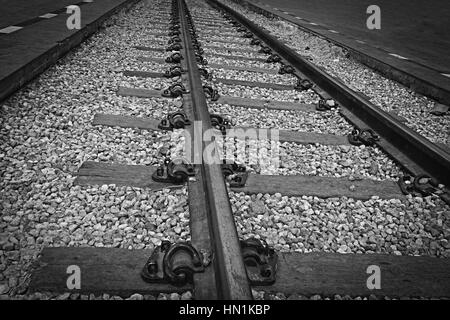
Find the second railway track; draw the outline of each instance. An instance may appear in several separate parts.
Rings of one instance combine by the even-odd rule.
[[[62,195],[83,189],[78,198],[89,207],[69,206],[71,210],[84,211],[83,219],[62,232],[64,239],[49,246],[43,236],[34,250],[46,245],[38,262],[34,265],[29,291],[65,292],[66,266],[79,264],[83,274],[81,293],[128,295],[132,293],[154,294],[192,291],[195,299],[231,299],[320,297],[450,297],[449,255],[450,239],[449,194],[442,183],[448,183],[449,155],[319,70],[290,51],[266,32],[222,2],[190,0],[160,1],[151,10],[144,3],[113,28],[132,31],[121,33],[116,43],[111,36],[103,39],[102,45],[111,41],[116,63],[109,69],[116,77],[90,116],[93,122],[87,126],[102,142],[96,156],[82,156],[72,165],[55,170],[54,165],[45,166],[45,172],[58,178],[75,179],[74,185],[63,185],[57,198],[49,201],[53,214],[65,216]],[[375,291],[367,287],[367,267],[380,265],[383,276],[383,286]],[[111,241],[99,244],[95,234],[85,243],[80,238],[112,227]],[[212,130],[216,130],[216,142],[194,140]],[[102,211],[99,195],[115,205]],[[108,150],[108,140],[121,141],[117,150]],[[75,121],[75,115],[60,124],[62,130]],[[134,18],[144,27],[128,27],[127,23]],[[116,96],[123,100],[119,106],[110,101]],[[222,164],[223,159],[234,161],[237,166]],[[91,133],[83,132],[80,136],[88,140]],[[101,221],[104,214],[110,216],[110,222]],[[99,52],[107,54],[108,46],[103,46]],[[227,151],[233,158],[222,157]],[[178,161],[184,156],[186,166]]]

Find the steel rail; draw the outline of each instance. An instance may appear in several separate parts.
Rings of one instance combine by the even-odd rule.
[[[205,194],[210,237],[213,250],[213,262],[218,299],[236,300],[253,299],[241,250],[240,245],[226,186],[218,156],[216,145],[214,141],[207,142],[202,140],[202,151],[212,150],[213,159],[207,159],[202,155],[202,163],[199,171]],[[194,130],[200,132],[202,138],[208,129],[210,133],[212,129],[208,107],[198,67],[186,16],[188,8],[184,0],[178,0],[179,7],[181,34],[184,44],[185,61],[188,71],[187,75],[189,84],[190,97],[196,124],[201,123],[201,130],[195,127]],[[210,148],[213,143],[213,149]]]
[[[304,60],[301,56],[273,36],[264,28],[257,25],[233,9],[216,0],[207,0],[212,6],[221,10],[231,16],[264,42],[289,63],[300,73],[307,77],[339,103],[347,111],[344,116],[360,128],[371,128],[381,137],[381,141],[377,144],[409,172],[415,175],[426,173],[443,184],[450,185],[450,155],[442,149],[418,133],[404,125],[357,93],[349,88],[339,80],[332,77],[308,61]]]

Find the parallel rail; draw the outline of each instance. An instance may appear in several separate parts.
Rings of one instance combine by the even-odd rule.
[[[378,145],[408,171],[414,175],[427,174],[444,184],[450,185],[450,155],[430,141],[398,121],[390,115],[374,105],[346,86],[339,80],[332,77],[302,57],[273,36],[268,31],[252,22],[238,12],[216,0],[207,0],[212,6],[221,10],[243,25],[251,32],[265,43],[295,68],[298,73],[304,75],[326,92],[344,108],[344,116],[357,127],[373,129],[382,138]]]

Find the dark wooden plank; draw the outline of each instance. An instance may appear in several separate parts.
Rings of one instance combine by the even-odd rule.
[[[136,60],[143,62],[151,62],[163,64],[166,64],[165,58],[153,57],[143,56],[140,56],[136,57]]]
[[[316,196],[322,198],[341,197],[343,196],[351,198],[365,200],[369,199],[373,196],[377,196],[384,199],[401,198],[405,197],[401,192],[397,184],[392,181],[378,181],[366,179],[365,180],[351,181],[346,178],[325,177],[300,175],[266,175],[250,174],[244,188],[233,188],[234,191],[243,192],[250,194],[266,193],[271,194],[279,193],[288,196]]]
[[[205,29],[203,28],[199,29],[197,29],[197,33],[200,35],[201,39],[199,40],[204,40],[201,38],[209,37],[211,37],[211,42],[216,37],[221,37],[219,36],[228,37],[239,37],[240,34],[236,32],[236,30],[220,28],[212,28],[214,29],[208,28]]]
[[[95,114],[93,121],[93,125],[116,126],[127,128],[136,128],[150,130],[159,130],[158,125],[160,121],[154,118],[140,117],[106,114]]]
[[[159,131],[158,125],[161,121],[153,118],[129,116],[106,114],[95,114],[93,121],[93,125],[116,126],[126,128],[136,128],[148,130],[154,130]],[[304,132],[285,130],[279,130],[278,140],[281,142],[292,142],[300,144],[312,144],[316,143],[326,145],[350,145],[346,136],[340,136],[310,132]],[[255,130],[256,137],[260,138],[261,134],[260,135],[261,130],[265,132],[270,129],[260,128],[239,127],[235,127],[234,130],[242,129],[245,131],[251,129]]]
[[[253,87],[267,88],[277,90],[294,90],[294,86],[292,85],[288,85],[272,83],[259,82],[251,81],[240,80],[232,79],[216,78],[215,81],[225,84],[232,85],[237,85]]]
[[[257,53],[258,49],[259,51],[258,47],[255,47],[255,49],[239,48],[229,48],[207,44],[202,44],[202,47],[205,49],[224,50],[231,52],[236,51],[234,52],[252,53]]]
[[[316,294],[327,296],[339,295],[362,296],[368,296],[372,294],[379,296],[400,297],[427,297],[431,298],[450,297],[450,259],[421,256],[400,256],[380,254],[349,254],[327,253],[281,253],[279,257],[277,276],[275,284],[271,286],[257,288],[261,290],[291,294],[295,293],[309,296]],[[367,273],[367,268],[372,265],[379,266],[381,278],[380,289],[368,290],[367,285],[367,279],[374,272]]]
[[[170,25],[169,23],[164,23],[158,20],[154,20],[156,21],[152,21],[151,26],[153,26],[158,29],[167,29],[171,26]]]
[[[125,70],[121,72],[126,76],[132,77],[149,78],[162,78],[164,77],[164,73],[160,72],[151,72],[145,71],[129,70]]]
[[[212,42],[220,43],[236,45],[243,45],[247,46],[250,45],[250,41],[247,39],[245,39],[246,40],[241,42],[239,41],[232,41],[224,39],[218,38],[213,38],[209,37],[211,38],[203,39],[202,43],[214,43]],[[243,39],[245,38],[241,38]]]
[[[213,57],[220,57],[232,60],[238,60],[249,61],[260,62],[264,62],[268,59],[264,58],[259,58],[242,56],[230,55],[223,54],[219,54],[215,53]]]
[[[428,257],[400,256],[377,254],[298,253],[279,253],[277,277],[275,285],[255,288],[259,290],[292,294],[332,296],[336,294],[355,296],[367,296],[371,294],[393,297],[450,297],[450,259]],[[72,291],[82,293],[129,295],[133,293],[152,294],[163,292],[181,292],[193,289],[189,286],[176,287],[165,284],[148,284],[141,279],[140,272],[152,250],[134,250],[110,248],[69,247],[67,248],[44,248],[32,276],[29,288],[31,292],[39,291],[68,292],[66,282],[68,277],[67,268],[72,265],[80,266],[81,273],[81,289]],[[373,265],[380,267],[381,282],[380,289],[369,290],[366,285],[368,277],[367,268]]]
[[[144,46],[134,46],[135,49],[143,51],[148,51],[161,52],[165,52],[165,49],[163,48],[156,48]]]
[[[180,292],[193,289],[188,286],[182,287],[176,287],[165,284],[151,284],[147,283],[141,279],[140,272],[151,254],[152,250],[132,250],[116,248],[70,247],[63,248],[44,248],[33,273],[29,288],[33,292],[38,291],[86,293],[91,293],[98,294],[105,293],[119,295],[130,295],[134,293],[149,294],[156,294],[162,292]],[[81,286],[80,290],[69,290],[66,283],[68,278],[67,268],[72,265],[79,266],[81,273]]]
[[[161,92],[157,90],[148,89],[142,88],[132,88],[119,86],[117,94],[123,96],[130,96],[146,98],[166,98],[161,96]]]
[[[251,72],[255,72],[273,74],[278,74],[278,69],[271,69],[255,67],[247,66],[243,66],[227,65],[221,64],[209,63],[206,67],[212,68],[230,70],[234,70]]]
[[[337,145],[352,145],[348,142],[348,138],[345,136],[341,136],[311,132],[305,132],[286,130],[278,130],[278,136],[272,136],[276,133],[274,128],[262,128],[240,127],[234,127],[231,131],[226,134],[230,135],[234,135],[238,137],[243,134],[248,133],[248,137],[246,136],[241,138],[251,138],[253,137],[259,139],[268,139],[272,140],[275,139],[281,142],[290,142],[307,145],[308,144]]]
[[[347,138],[348,137],[309,132],[304,132],[284,130],[279,130],[278,140],[281,142],[292,142],[300,144],[312,144],[316,143],[326,145],[350,145]],[[160,121],[157,119],[140,117],[104,114],[95,114],[93,121],[93,125],[117,126],[125,128],[136,128],[148,130],[155,130],[159,131],[158,125]],[[264,128],[235,127],[234,130],[244,129],[243,130],[253,129],[256,135],[255,137],[260,137],[260,130],[266,132],[266,128]]]
[[[153,31],[155,32],[148,32],[146,35],[158,37],[169,37],[168,32],[162,32],[164,31],[158,32],[157,33],[154,29]]]
[[[208,21],[206,22],[202,21],[198,21],[196,17],[196,21],[195,23],[198,27],[198,29],[209,28],[225,28],[229,29],[233,27],[230,26],[225,24],[220,23],[216,23],[213,21]]]
[[[317,112],[315,104],[308,104],[302,103],[271,100],[255,99],[245,98],[226,96],[221,96],[216,103],[225,104],[249,108],[262,109],[287,110],[296,111]]]
[[[340,136],[336,135],[326,134],[311,132],[302,132],[286,130],[279,130],[279,142],[294,142],[300,144],[312,144],[316,143],[324,145],[350,145],[346,136]]]
[[[149,188],[153,190],[158,190],[170,187],[175,187],[178,185],[156,182],[152,180],[152,175],[156,170],[158,168],[152,166],[136,165],[129,165],[105,163],[90,161],[85,161],[78,171],[76,180],[74,182],[75,185],[93,185],[114,184],[120,186],[130,186],[144,188]]]
[[[213,32],[217,30],[226,30],[230,33],[232,31],[234,31],[234,34],[236,34],[236,29],[234,27],[222,25],[219,27],[215,27],[217,26],[212,27],[207,25],[203,25],[201,29],[197,29],[204,32],[209,31]]]

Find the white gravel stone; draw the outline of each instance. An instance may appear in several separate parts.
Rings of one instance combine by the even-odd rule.
[[[368,178],[376,180],[398,180],[401,169],[377,147],[355,146],[346,147],[342,153],[342,146],[310,145],[302,145],[286,142],[281,144],[280,153],[280,165],[279,174],[300,174],[324,176],[347,177],[351,180],[356,180],[364,178]],[[372,165],[375,161],[378,167],[377,171],[371,170]]]
[[[422,198],[409,196],[403,201],[398,199],[384,200],[374,197],[366,201],[355,200],[344,197],[338,198],[321,199],[316,197],[289,197],[278,194],[272,195],[264,194],[252,195],[230,192],[232,208],[240,237],[245,238],[253,237],[265,239],[268,244],[281,251],[312,252],[365,253],[382,253],[408,255],[427,255],[450,258],[449,242],[450,238],[450,221],[448,217],[449,207],[436,196]]]
[[[192,293],[190,291],[186,291],[188,292],[185,292],[181,295],[180,300],[191,300],[192,298]]]
[[[140,294],[136,293],[132,295],[128,298],[125,300],[144,300],[144,297]]]

